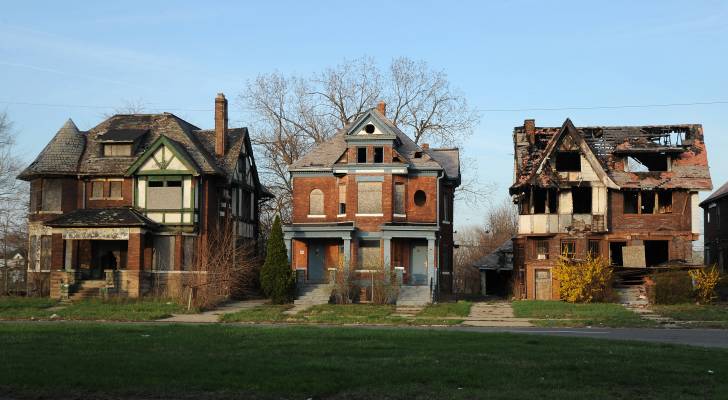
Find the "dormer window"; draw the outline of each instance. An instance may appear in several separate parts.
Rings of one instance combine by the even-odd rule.
[[[367,148],[365,147],[358,147],[357,150],[357,162],[360,163],[366,163],[367,161]]]
[[[107,144],[109,143],[103,145],[103,153],[104,157],[126,157],[131,156],[132,144],[127,143],[123,144]]]
[[[556,153],[555,165],[557,172],[581,172],[581,157],[579,152],[571,151],[560,151]]]
[[[375,147],[374,150],[374,163],[383,163],[383,147]]]

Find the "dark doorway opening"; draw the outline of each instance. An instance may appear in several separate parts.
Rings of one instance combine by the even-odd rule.
[[[579,152],[571,151],[561,151],[556,153],[555,167],[558,172],[581,172],[581,160]]]
[[[644,241],[645,249],[645,257],[646,267],[654,266],[665,263],[669,262],[669,242],[666,240],[652,240],[648,241]]]
[[[592,187],[573,187],[572,190],[573,214],[591,214],[592,210]]]
[[[626,242],[609,242],[610,254],[610,260],[612,265],[617,266],[623,266],[623,261],[622,248],[626,246]]]
[[[489,296],[495,296],[503,298],[507,298],[510,294],[511,290],[511,282],[512,270],[481,270],[481,275],[484,274],[485,282],[485,292],[480,293]]]
[[[91,256],[92,256],[90,268],[86,271],[82,271],[82,277],[85,279],[102,279],[105,277],[104,270],[126,269],[127,265],[127,258],[128,242],[117,240],[95,240],[91,242]]]

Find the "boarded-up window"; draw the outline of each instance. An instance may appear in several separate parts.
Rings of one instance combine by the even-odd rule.
[[[338,214],[346,214],[346,185],[342,184],[340,185],[339,186],[339,207]]]
[[[123,156],[131,156],[131,152],[132,146],[131,144],[104,144],[104,157]]]
[[[183,236],[183,258],[182,269],[185,271],[189,271],[194,269],[195,256],[196,250],[196,242],[197,238],[193,236]]]
[[[28,256],[29,254],[29,264],[28,268],[31,270],[37,270],[39,267],[39,258],[40,248],[39,250],[40,242],[40,237],[34,235],[30,237],[29,250]]]
[[[122,196],[122,181],[110,181],[109,184],[109,197],[114,198],[121,198]]]
[[[103,198],[104,196],[104,181],[92,181],[92,198]]]
[[[52,240],[50,235],[41,236],[41,245],[40,264],[41,270],[51,270],[51,258]]]
[[[405,185],[401,183],[397,183],[395,186],[394,199],[394,213],[402,215],[405,214]]]
[[[381,268],[381,261],[380,240],[360,240],[359,243],[357,265],[357,269],[362,269],[369,270]]]
[[[172,270],[174,265],[174,258],[175,236],[155,236],[153,244],[153,270],[165,271]]]
[[[323,192],[319,189],[315,189],[310,192],[309,199],[309,215],[324,215],[324,196]]]
[[[150,185],[147,196],[147,209],[157,210],[172,209],[180,209],[182,206],[182,187],[154,187]]]
[[[382,214],[382,182],[358,182],[358,214]]]
[[[62,182],[60,180],[50,179],[43,179],[42,200],[42,211],[61,211]]]

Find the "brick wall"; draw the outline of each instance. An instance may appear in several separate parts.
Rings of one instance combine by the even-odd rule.
[[[93,199],[93,181],[85,181],[79,184],[86,186],[86,198],[87,202],[86,204],[87,208],[104,208],[129,206],[133,205],[134,178],[126,177],[122,183],[122,195],[123,199],[119,200],[113,199]],[[110,181],[104,181],[104,193],[108,195],[110,188]]]
[[[619,191],[609,191],[609,226],[610,232],[618,233],[628,231],[632,232],[645,233],[660,231],[682,231],[691,232],[691,207],[690,196],[687,191],[674,191],[672,197],[672,213],[666,214],[624,214],[624,202],[623,193]]]

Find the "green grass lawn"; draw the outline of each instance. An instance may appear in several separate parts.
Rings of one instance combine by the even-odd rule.
[[[0,297],[0,320],[26,320],[33,319],[48,320],[54,315],[54,319],[83,320],[143,321],[153,320],[170,316],[173,313],[186,313],[185,308],[169,300],[153,299],[130,299],[114,298],[106,300],[92,299],[76,302],[66,305],[47,298],[17,297]],[[51,311],[51,306],[59,306]]]
[[[661,315],[680,321],[696,321],[689,326],[715,328],[728,328],[728,304],[703,305],[689,304],[677,304],[675,305],[656,305],[652,306],[653,311]]]
[[[256,327],[232,325],[141,325],[21,323],[0,325],[0,391],[13,397],[48,396],[67,398],[119,397],[148,398],[156,396],[194,398],[321,398],[346,399],[382,398],[395,399],[485,398],[500,399],[529,398],[547,399],[622,398],[658,399],[671,398],[691,399],[718,398],[728,393],[728,350],[635,342],[613,342],[594,339],[402,329],[372,329],[305,327]]]
[[[277,322],[302,323],[337,324],[406,325],[454,325],[460,323],[463,319],[451,319],[462,314],[464,309],[469,309],[470,305],[451,303],[454,305],[443,304],[435,306],[433,310],[426,313],[427,308],[415,317],[406,317],[394,315],[395,307],[391,305],[357,304],[336,305],[332,304],[317,305],[302,311],[295,315],[287,315],[282,312],[290,309],[291,305],[265,305],[221,316],[221,322]]]
[[[49,316],[53,313],[47,310],[58,303],[48,298],[34,297],[11,297],[0,297],[0,319],[5,320],[12,320],[38,318],[41,316]]]
[[[643,319],[637,314],[626,309],[618,304],[606,303],[575,304],[559,301],[546,301],[525,300],[512,302],[515,317],[530,318],[534,325],[548,327],[576,327],[593,326],[616,327],[654,327],[655,323]]]

